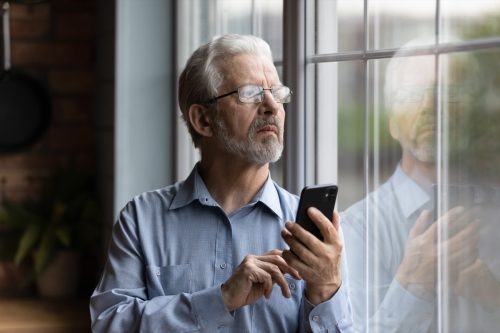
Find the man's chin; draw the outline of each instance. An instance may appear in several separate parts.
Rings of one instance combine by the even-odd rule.
[[[415,148],[411,149],[412,155],[418,160],[422,162],[430,163],[434,163],[436,160],[436,149],[433,147],[427,147],[423,148],[421,147],[419,148]]]
[[[255,162],[261,164],[278,162],[277,161],[281,158],[282,154],[282,147],[274,147],[271,149],[261,149],[257,151],[253,151],[248,153],[247,157],[248,157],[250,161]]]

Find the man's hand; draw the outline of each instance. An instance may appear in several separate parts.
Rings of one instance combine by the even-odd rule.
[[[343,245],[340,238],[339,229],[339,215],[335,212],[331,222],[320,211],[315,208],[309,208],[307,214],[320,230],[324,240],[323,242],[296,223],[287,223],[286,228],[282,232],[282,237],[289,246],[290,250],[285,250],[282,255],[288,265],[297,270],[300,275],[306,282],[306,286],[305,290],[308,300],[314,304],[319,304],[331,298],[336,292],[341,284],[341,272],[340,268],[341,256]]]
[[[300,279],[299,275],[294,269],[290,268],[281,256],[281,250],[274,250],[261,256],[250,255],[246,256],[233,274],[221,287],[222,296],[225,304],[229,311],[235,310],[245,305],[254,303],[263,296],[269,299],[271,295],[274,282],[280,286],[284,297],[289,298],[291,295],[287,282],[283,274],[288,273],[296,279]]]
[[[435,294],[436,279],[437,275],[436,270],[438,263],[438,257],[441,256],[441,262],[448,270],[448,276],[451,281],[455,281],[462,270],[474,263],[477,257],[478,229],[478,221],[473,221],[472,212],[465,212],[462,207],[455,207],[429,226],[430,211],[423,211],[410,231],[406,245],[404,257],[395,277],[402,286],[417,296],[426,299],[431,299]]]

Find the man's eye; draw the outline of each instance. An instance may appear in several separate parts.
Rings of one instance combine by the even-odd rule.
[[[260,90],[258,88],[254,87],[245,87],[245,88],[240,91],[242,92],[240,92],[243,97],[253,97],[259,94],[260,92]]]

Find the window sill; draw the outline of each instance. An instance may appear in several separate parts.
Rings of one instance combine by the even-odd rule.
[[[0,299],[0,312],[1,316],[0,325],[0,333],[67,333],[90,332],[90,322],[89,315],[88,300],[47,300],[28,298],[7,298],[5,299]]]

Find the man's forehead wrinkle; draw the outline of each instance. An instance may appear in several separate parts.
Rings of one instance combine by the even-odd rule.
[[[280,83],[274,64],[270,63],[267,58],[258,55],[250,54],[243,54],[233,57],[230,61],[235,66],[227,66],[226,68],[233,67],[232,71],[223,71],[223,77],[226,85],[231,85],[231,89],[235,85],[239,86],[247,84],[271,85]]]

